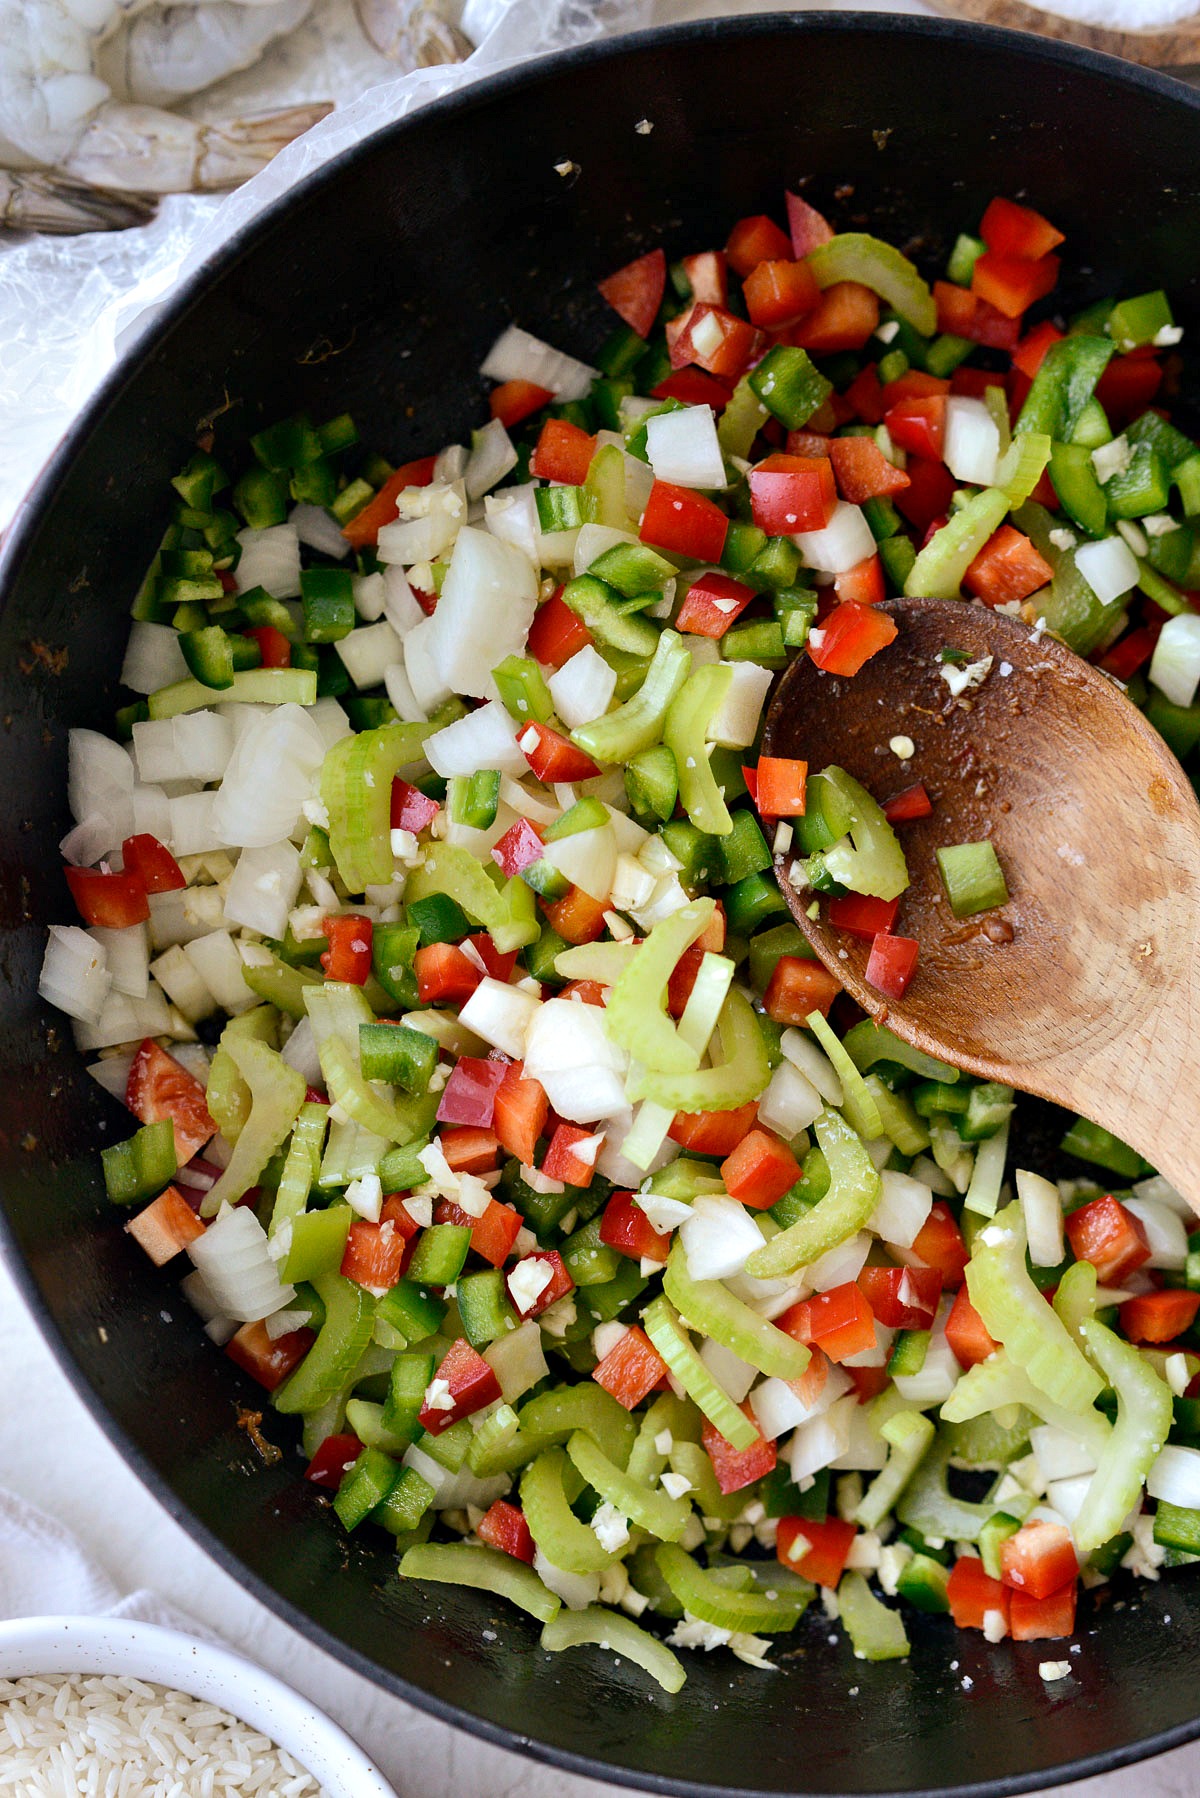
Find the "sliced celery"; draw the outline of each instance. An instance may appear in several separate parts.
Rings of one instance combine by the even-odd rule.
[[[719,1047],[720,1064],[687,1073],[665,1074],[639,1066],[632,1071],[627,1082],[627,1093],[632,1103],[645,1098],[676,1111],[691,1112],[734,1109],[761,1095],[770,1080],[771,1068],[762,1031],[750,1002],[736,986],[730,989],[718,1020],[716,1034]]]
[[[1054,1425],[1077,1438],[1094,1458],[1099,1458],[1110,1438],[1111,1428],[1106,1418],[1092,1405],[1068,1409],[1048,1397],[1010,1357],[1002,1350],[968,1370],[960,1377],[952,1394],[943,1404],[941,1414],[944,1423],[957,1424],[992,1415],[1007,1406],[1020,1405],[1033,1412],[1045,1423]]]
[[[670,706],[683,687],[693,663],[686,644],[676,631],[665,629],[659,637],[648,669],[639,690],[619,708],[572,731],[572,741],[597,761],[624,764],[661,740]]]
[[[901,1616],[878,1599],[861,1573],[851,1571],[844,1574],[837,1588],[837,1598],[841,1619],[849,1636],[856,1658],[874,1662],[905,1658],[910,1653],[910,1645]]]
[[[666,716],[662,739],[675,757],[678,774],[680,800],[692,823],[701,831],[714,836],[728,836],[734,826],[710,765],[707,744],[707,729],[724,702],[734,675],[731,666],[718,662],[700,667],[689,677],[672,702]]]
[[[579,1432],[586,1433],[619,1469],[626,1467],[637,1432],[637,1426],[627,1411],[602,1387],[588,1382],[548,1390],[527,1401],[519,1412],[519,1424],[522,1438],[539,1449],[560,1445]]]
[[[642,1322],[648,1336],[675,1379],[697,1406],[734,1448],[743,1450],[752,1446],[758,1438],[758,1430],[716,1381],[700,1359],[668,1298],[660,1294],[643,1313]]]
[[[1119,1533],[1128,1514],[1137,1503],[1148,1473],[1165,1443],[1172,1423],[1172,1396],[1169,1388],[1134,1346],[1128,1344],[1095,1319],[1085,1319],[1080,1326],[1086,1349],[1118,1396],[1117,1419],[1072,1529],[1080,1553],[1091,1553]]]
[[[437,1094],[390,1097],[364,1078],[344,1040],[339,1036],[330,1036],[320,1046],[320,1063],[331,1099],[351,1119],[387,1142],[402,1145],[429,1134],[436,1119],[438,1100]]]
[[[930,337],[937,331],[937,310],[931,290],[911,261],[890,243],[864,232],[841,233],[810,252],[805,260],[822,289],[848,280],[868,287],[882,298],[923,336]]]
[[[312,1281],[325,1307],[325,1318],[316,1340],[301,1363],[276,1391],[271,1401],[276,1409],[285,1414],[309,1414],[337,1396],[347,1386],[372,1338],[375,1302],[364,1288],[335,1272],[318,1276]]]
[[[563,1476],[569,1465],[565,1452],[559,1447],[545,1451],[523,1470],[520,1485],[521,1502],[532,1536],[539,1549],[553,1565],[569,1573],[583,1574],[603,1572],[617,1556],[604,1547],[595,1533],[573,1514],[563,1482]]]
[[[916,1410],[906,1409],[890,1417],[880,1426],[880,1434],[890,1443],[887,1463],[872,1482],[854,1514],[854,1520],[864,1529],[875,1530],[892,1509],[901,1493],[934,1440],[935,1426],[932,1420]]]
[[[686,1674],[680,1660],[655,1637],[621,1614],[598,1606],[589,1606],[579,1611],[560,1611],[542,1630],[540,1645],[547,1652],[556,1652],[582,1645],[595,1644],[643,1668],[666,1692],[678,1692],[685,1683]]]
[[[559,1614],[560,1600],[545,1587],[532,1569],[499,1550],[463,1543],[417,1545],[408,1549],[399,1562],[401,1578],[473,1587],[505,1598],[546,1625]]]
[[[787,1581],[785,1571],[776,1580],[773,1597],[753,1587],[741,1592],[717,1577],[714,1571],[701,1569],[687,1552],[673,1544],[663,1544],[654,1552],[658,1568],[671,1592],[692,1616],[719,1629],[753,1633],[783,1633],[794,1628],[814,1593],[814,1587],[802,1580]]]
[[[1096,1399],[1104,1383],[1031,1279],[1026,1264],[1026,1233],[1020,1206],[1015,1203],[1006,1207],[978,1237],[965,1274],[970,1299],[992,1336],[1006,1347],[1013,1362],[1024,1368],[1036,1387],[1069,1411],[1082,1411]]]
[[[800,1379],[808,1365],[812,1352],[748,1306],[719,1281],[692,1278],[683,1244],[677,1237],[670,1250],[663,1289],[687,1325],[730,1350],[761,1372],[785,1379]]]
[[[842,1110],[853,1129],[867,1141],[874,1141],[885,1134],[879,1107],[871,1090],[822,1013],[814,1011],[806,1018],[806,1023],[834,1068],[842,1084],[843,1092]]]
[[[830,875],[853,891],[885,900],[897,899],[909,885],[907,865],[897,834],[870,793],[842,769],[833,765],[822,771],[822,779],[836,796],[851,842],[838,841],[824,851],[823,860]]]
[[[361,893],[367,884],[387,884],[392,880],[395,865],[390,838],[390,809],[392,781],[402,768],[421,759],[424,742],[432,726],[397,722],[342,738],[328,750],[320,775],[321,798],[329,814],[329,840],[335,863],[349,893]]]
[[[778,1278],[809,1264],[850,1237],[865,1224],[879,1202],[881,1181],[857,1133],[839,1113],[826,1107],[815,1122],[814,1130],[829,1167],[830,1185],[826,1195],[794,1223],[750,1256],[745,1271],[757,1278]]]
[[[918,555],[904,585],[905,596],[950,599],[959,597],[962,580],[970,564],[1006,518],[1011,506],[1009,494],[1001,488],[987,488],[978,492],[938,530]]]
[[[328,1117],[328,1106],[306,1102],[301,1107],[293,1133],[271,1216],[269,1234],[273,1235],[288,1221],[304,1210],[319,1167]]]
[[[533,892],[517,877],[499,887],[473,853],[465,847],[438,842],[427,846],[422,862],[410,875],[404,892],[407,901],[442,893],[455,901],[471,920],[489,931],[499,953],[507,953],[536,941],[540,931]]]
[[[656,924],[612,989],[605,1013],[607,1034],[646,1067],[661,1073],[690,1073],[699,1066],[700,1053],[686,1042],[665,1010],[670,979],[681,956],[703,932],[715,912],[714,899],[696,899]]]
[[[684,1499],[673,1499],[660,1487],[635,1479],[615,1465],[585,1432],[576,1432],[567,1442],[565,1451],[580,1475],[597,1493],[631,1521],[662,1541],[677,1541],[683,1535],[691,1514],[691,1505]]]
[[[307,707],[315,704],[317,697],[317,674],[301,668],[267,669],[260,668],[235,672],[229,686],[222,691],[220,704],[255,703],[276,705],[294,703]],[[167,719],[211,706],[214,698],[213,689],[194,679],[184,679],[151,693],[147,702],[150,720]]]
[[[251,1108],[226,1168],[201,1203],[201,1216],[214,1217],[223,1203],[236,1201],[254,1184],[272,1155],[278,1150],[292,1128],[305,1099],[306,1085],[304,1077],[264,1043],[251,1037],[230,1036],[226,1030],[221,1041],[251,1093]]]

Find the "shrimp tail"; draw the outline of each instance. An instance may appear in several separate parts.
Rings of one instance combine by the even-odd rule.
[[[154,215],[157,202],[148,195],[89,186],[66,177],[45,173],[0,171],[0,228],[64,235],[121,230],[147,223]]]
[[[363,32],[379,52],[398,64],[420,67],[465,61],[476,47],[454,23],[444,16],[434,0],[360,0],[355,0],[355,7]]]
[[[67,160],[68,173],[85,182],[149,193],[221,191],[235,186],[255,175],[281,149],[333,110],[330,102],[312,102],[254,118],[207,124],[187,120],[160,108],[113,101],[98,109]]]

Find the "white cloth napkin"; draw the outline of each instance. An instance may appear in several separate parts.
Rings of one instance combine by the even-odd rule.
[[[76,1538],[59,1522],[15,1495],[0,1489],[0,1615],[5,1621],[20,1617],[100,1615],[134,1619],[179,1630],[213,1644],[220,1640],[204,1626],[145,1587],[123,1596],[104,1570],[90,1558]]]

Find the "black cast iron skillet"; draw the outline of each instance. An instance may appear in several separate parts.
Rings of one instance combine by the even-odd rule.
[[[1037,1666],[1060,1645],[990,1646],[939,1618],[914,1622],[912,1660],[876,1668],[856,1663],[815,1612],[785,1645],[779,1674],[755,1673],[722,1654],[689,1656],[687,1688],[674,1699],[650,1695],[642,1677],[593,1650],[548,1658],[526,1622],[479,1595],[401,1587],[384,1540],[347,1539],[299,1472],[287,1425],[268,1414],[267,1434],[289,1445],[283,1464],[264,1469],[236,1422],[237,1405],[261,1402],[173,1296],[178,1269],[156,1274],[126,1240],[102,1190],[95,1149],[128,1121],[86,1076],[66,1030],[34,997],[45,923],[72,915],[55,845],[65,828],[66,727],[109,725],[131,594],[163,527],[165,479],[184,460],[197,423],[231,400],[218,432],[242,432],[301,405],[319,417],[350,408],[367,440],[399,460],[460,435],[485,413],[477,365],[498,329],[511,318],[586,356],[611,323],[593,291],[596,278],[660,240],[672,254],[719,241],[738,215],[780,207],[783,188],[799,185],[844,228],[873,227],[935,268],[994,192],[1028,196],[1064,229],[1077,297],[1166,286],[1184,323],[1200,317],[1200,101],[1169,80],[1027,37],[911,19],[816,14],[705,24],[586,49],[477,86],[350,151],[258,220],[169,304],[146,345],[117,371],[59,449],[14,526],[4,554],[0,660],[0,963],[8,990],[0,1025],[0,1167],[9,1254],[28,1301],[77,1390],[156,1497],[231,1572],[293,1625],[385,1688],[492,1740],[582,1772],[674,1793],[1006,1793],[1126,1763],[1199,1734],[1200,1583],[1184,1574],[1085,1612],[1071,1678],[1047,1689]]]

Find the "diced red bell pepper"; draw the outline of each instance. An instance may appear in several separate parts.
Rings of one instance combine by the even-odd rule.
[[[786,1143],[765,1128],[755,1127],[741,1141],[721,1165],[721,1177],[729,1194],[751,1209],[766,1208],[773,1204],[801,1178],[801,1168]]]
[[[342,527],[342,535],[353,548],[359,549],[376,543],[379,529],[397,519],[398,495],[409,486],[428,486],[433,480],[436,456],[429,456],[400,465],[361,510]]]
[[[303,1476],[306,1480],[326,1490],[336,1491],[361,1452],[362,1444],[351,1432],[327,1436],[310,1460]]]
[[[1126,682],[1151,659],[1161,629],[1161,625],[1145,625],[1127,633],[1119,642],[1100,659],[1098,666],[1117,679]]]
[[[972,272],[971,290],[1011,319],[1017,319],[1037,300],[1051,292],[1058,280],[1059,258],[1050,254],[1034,262],[989,250],[977,259]]]
[[[1009,351],[1015,350],[1020,340],[1021,324],[1020,319],[1009,316],[971,290],[940,281],[934,284],[934,297],[937,305],[939,330],[990,348]]]
[[[952,1290],[961,1287],[969,1255],[958,1223],[944,1200],[938,1199],[934,1203],[926,1220],[912,1245],[912,1252],[924,1266],[939,1270],[945,1287]]]
[[[172,853],[150,833],[142,833],[126,838],[122,846],[122,856],[125,872],[140,881],[147,895],[185,889],[188,882]]]
[[[1165,1289],[1140,1295],[1124,1302],[1119,1309],[1122,1332],[1133,1342],[1154,1344],[1169,1343],[1193,1325],[1200,1306],[1200,1293],[1183,1289]]]
[[[246,628],[241,634],[258,645],[262,668],[289,668],[291,664],[291,645],[287,637],[275,626],[268,624]]]
[[[941,1272],[931,1268],[868,1266],[861,1270],[857,1282],[879,1323],[890,1329],[929,1329],[935,1318],[943,1285]]]
[[[768,331],[781,330],[796,323],[810,312],[820,302],[821,290],[807,262],[788,260],[765,260],[756,265],[745,278],[743,292],[749,317],[754,324]]]
[[[771,818],[792,818],[805,813],[807,762],[792,758],[760,756],[756,771],[757,781],[756,803],[761,816]]]
[[[526,1519],[520,1508],[503,1499],[496,1499],[476,1525],[476,1534],[485,1544],[531,1566],[535,1556],[535,1544]]]
[[[705,563],[719,563],[724,548],[729,520],[719,506],[705,496],[675,484],[655,480],[639,528],[639,539],[658,548]],[[553,778],[588,778],[583,775]]]
[[[882,423],[886,409],[883,399],[883,392],[876,363],[867,363],[847,389],[844,396],[860,420],[874,426]],[[839,439],[835,441],[856,441],[853,439]]]
[[[119,929],[147,921],[150,915],[147,892],[139,877],[132,873],[117,873],[67,866],[63,871],[78,911],[85,924],[97,927]]]
[[[613,1192],[601,1219],[600,1240],[625,1256],[638,1261],[645,1259],[665,1263],[670,1249],[671,1233],[655,1230],[646,1215],[635,1203],[635,1195],[628,1191]]]
[[[871,942],[879,932],[888,932],[894,927],[900,904],[899,898],[887,901],[861,894],[849,893],[843,896],[830,897],[827,906],[827,917],[831,925],[862,941]]]
[[[544,841],[531,821],[523,817],[517,820],[492,847],[491,856],[507,878],[512,878],[541,859],[545,850]]]
[[[948,470],[941,462],[915,456],[907,463],[911,486],[903,492],[896,495],[895,502],[899,511],[919,531],[924,531],[934,519],[946,515],[954,490],[955,483]]]
[[[784,955],[779,958],[769,980],[764,997],[764,1010],[774,1022],[802,1027],[811,1012],[819,1011],[826,1017],[834,1000],[843,989],[837,979],[818,961],[796,956]]]
[[[1048,470],[1043,472],[1031,496],[1032,500],[1047,509],[1056,511],[1060,509],[1060,504]]]
[[[390,1195],[383,1205],[379,1222],[356,1217],[351,1223],[340,1269],[341,1274],[378,1296],[392,1288],[400,1278],[406,1265],[408,1244],[419,1229],[398,1195]]]
[[[834,591],[839,602],[851,602],[866,606],[878,605],[887,597],[881,557],[877,553],[873,553],[848,570],[837,574],[834,581]]]
[[[917,940],[881,932],[873,941],[864,976],[867,983],[888,998],[898,1000],[903,997],[915,973],[919,957],[919,944]]]
[[[905,451],[933,462],[940,462],[944,447],[946,395],[930,394],[898,400],[886,413],[884,422],[894,443]],[[914,471],[906,469],[911,487]]]
[[[807,652],[820,669],[842,676],[854,676],[867,660],[891,643],[897,635],[897,627],[893,619],[871,606],[864,606],[851,600],[836,605],[819,630],[810,632]]]
[[[561,1181],[567,1185],[583,1188],[589,1187],[595,1173],[596,1131],[563,1121],[555,1130],[542,1163],[542,1172],[547,1178]],[[592,1157],[575,1152],[578,1144],[589,1144]]]
[[[525,1220],[514,1208],[492,1198],[481,1217],[473,1217],[452,1200],[439,1200],[434,1213],[435,1222],[452,1224],[470,1228],[470,1249],[494,1267],[502,1266],[511,1252]]]
[[[833,229],[823,215],[800,196],[789,191],[785,195],[787,214],[793,254],[798,258],[805,257],[814,249],[831,240],[834,235]]]
[[[759,352],[764,339],[756,327],[722,307],[695,301],[686,312],[667,326],[668,355],[673,368],[681,369],[693,363],[720,379],[736,381]]]
[[[989,248],[1002,254],[1036,261],[1045,256],[1064,241],[1064,235],[1039,212],[997,195],[989,204],[984,213],[980,227],[980,235]]]
[[[527,651],[540,663],[556,670],[581,649],[595,641],[582,621],[563,601],[561,587],[537,609],[527,637]]]
[[[225,1346],[225,1354],[268,1391],[274,1391],[306,1355],[316,1339],[314,1332],[306,1327],[285,1334],[272,1340],[267,1334],[265,1322],[257,1321],[243,1324]]]
[[[490,1128],[493,1121],[496,1094],[505,1077],[508,1065],[501,1061],[463,1055],[459,1057],[440,1096],[437,1114],[438,1122]]]
[[[1151,1255],[1141,1221],[1110,1195],[1106,1195],[1081,1206],[1066,1218],[1066,1233],[1076,1259],[1092,1262],[1100,1284],[1112,1285],[1145,1264]]]
[[[968,1295],[967,1289],[964,1284],[959,1289],[946,1321],[946,1337],[952,1352],[965,1369],[987,1360],[1000,1346],[991,1336]]]
[[[908,474],[888,460],[870,437],[841,437],[830,441],[830,456],[837,486],[842,498],[850,503],[861,504],[876,497],[886,497],[905,490],[910,484]]]
[[[1001,1581],[1008,1587],[1022,1591],[1036,1599],[1044,1599],[1078,1577],[1078,1562],[1071,1535],[1064,1525],[1045,1520],[1035,1520],[1026,1523],[1000,1546]]]
[[[373,924],[371,920],[356,914],[324,918],[324,928],[329,944],[328,950],[321,955],[321,965],[330,980],[363,986],[370,975],[372,967]]]
[[[798,430],[791,430],[787,432],[785,440],[785,450],[787,454],[809,459],[828,458],[833,439],[830,435],[810,427]]]
[[[957,1627],[983,1630],[988,1613],[999,1613],[1007,1628],[1011,1593],[1000,1580],[988,1576],[979,1557],[963,1555],[955,1563],[947,1583],[947,1598],[953,1619]]]
[[[880,1395],[890,1385],[886,1365],[880,1366],[851,1366],[844,1369],[854,1387],[858,1405],[866,1405]]]
[[[745,279],[760,261],[770,258],[791,258],[792,246],[790,239],[778,225],[766,215],[752,215],[739,220],[732,229],[724,251],[731,267]]]
[[[1010,370],[1008,377],[996,371],[961,366],[951,375],[951,394],[984,399],[992,388],[1007,398],[1009,380],[1015,372]]]
[[[460,1419],[486,1407],[502,1397],[498,1379],[490,1366],[465,1338],[457,1338],[436,1370],[434,1383],[445,1382],[449,1389],[448,1395],[452,1402],[448,1408],[431,1407],[428,1402],[423,1404],[417,1421],[432,1435],[439,1435]]]
[[[557,997],[574,999],[581,1003],[602,1007],[606,1005],[609,989],[601,982],[591,979],[581,979],[568,982],[559,991]]]
[[[575,782],[595,778],[601,770],[594,761],[559,732],[535,720],[523,726],[517,736],[517,743],[535,776],[547,784]]]
[[[554,399],[553,392],[529,381],[517,378],[504,382],[493,389],[489,397],[490,417],[498,420],[508,429],[515,427]]]
[[[637,335],[647,338],[652,330],[662,301],[667,275],[666,257],[662,248],[656,248],[626,265],[599,283],[599,291],[608,303]]]
[[[390,812],[390,827],[394,829],[404,829],[415,835],[428,828],[440,809],[438,801],[423,793],[417,788],[399,777],[394,777],[392,785]]]
[[[757,1101],[750,1102],[733,1110],[676,1114],[668,1133],[670,1139],[699,1154],[726,1156],[732,1152],[753,1127],[757,1116]]]
[[[777,1558],[783,1566],[818,1585],[834,1589],[841,1579],[856,1532],[854,1525],[837,1517],[828,1517],[822,1520],[785,1516],[779,1520],[776,1539]],[[796,1549],[801,1537],[804,1545]]]
[[[722,1494],[727,1496],[754,1484],[774,1470],[777,1460],[776,1442],[765,1439],[760,1432],[756,1440],[747,1449],[736,1450],[706,1417],[702,1429],[702,1444],[711,1462]],[[740,1407],[747,1418],[754,1421],[748,1403]]]
[[[1163,368],[1153,357],[1142,355],[1124,355],[1112,357],[1096,385],[1096,396],[1114,428],[1119,429],[1142,413],[1155,400],[1163,379]]]
[[[470,997],[484,976],[456,944],[434,943],[416,949],[413,965],[418,985],[419,998],[422,1005],[434,1005],[446,1002],[458,1004]]]
[[[840,282],[825,289],[817,305],[791,332],[791,340],[798,347],[825,354],[862,348],[877,329],[879,320],[879,301],[871,289],[854,282]]]
[[[1013,364],[1031,381],[1036,376],[1049,350],[1054,343],[1062,340],[1063,334],[1051,321],[1045,320],[1034,327],[1022,338],[1013,354]]]
[[[523,1320],[540,1315],[575,1288],[575,1283],[558,1252],[553,1250],[538,1250],[519,1261],[509,1275],[509,1294],[514,1307]],[[533,1262],[545,1264],[550,1270],[550,1280],[532,1304],[526,1304],[512,1288],[512,1275],[516,1268],[522,1267]]]
[[[502,1147],[526,1167],[534,1164],[537,1141],[545,1127],[548,1110],[548,1100],[544,1089],[537,1080],[525,1077],[522,1062],[512,1062],[505,1067],[503,1080],[495,1095],[492,1124]]]
[[[473,933],[463,940],[463,947],[469,944],[479,956],[488,975],[504,984],[511,979],[516,966],[517,951],[498,952],[492,937],[485,931]]]
[[[832,460],[824,458],[809,458],[778,453],[770,456],[749,472],[748,479],[754,523],[769,535],[785,535],[824,529],[838,505]]]
[[[498,1137],[493,1128],[460,1124],[443,1130],[439,1138],[444,1156],[452,1172],[481,1175],[495,1170],[500,1147]]]
[[[606,930],[605,913],[606,905],[573,885],[561,899],[544,903],[542,909],[551,928],[568,943],[577,945],[597,940]]]
[[[529,463],[530,473],[539,479],[571,485],[581,485],[585,479],[596,447],[596,439],[569,420],[551,417],[545,421]]]
[[[705,251],[682,257],[681,262],[691,288],[692,298],[701,303],[725,307],[728,301],[728,279],[727,260],[724,251]]]
[[[917,783],[901,791],[882,804],[882,809],[889,823],[894,824],[914,821],[932,815],[933,806],[923,783]]]
[[[719,640],[725,634],[755,597],[754,589],[715,571],[709,571],[698,577],[689,587],[675,622],[675,629]]]
[[[635,1325],[628,1330],[592,1371],[591,1378],[630,1412],[667,1378],[668,1368],[641,1328]]]
[[[126,1086],[125,1104],[144,1125],[169,1117],[173,1123],[178,1166],[185,1166],[216,1132],[216,1126],[208,1111],[204,1087],[186,1068],[151,1039],[143,1040],[131,1064]]]
[[[831,1361],[838,1363],[874,1348],[876,1344],[875,1321],[872,1309],[861,1289],[853,1282],[848,1282],[802,1301],[790,1308],[775,1320],[779,1328],[799,1341],[818,1345]]]
[[[651,389],[651,397],[658,399],[673,398],[686,405],[707,405],[716,413],[723,411],[729,400],[731,390],[727,384],[698,367],[689,366],[673,372]]]
[[[723,905],[717,901],[712,915],[706,924],[700,936],[681,956],[669,978],[667,1008],[672,1017],[682,1017],[706,952],[721,953],[725,947],[726,919]]]
[[[128,1233],[137,1241],[154,1265],[161,1268],[204,1233],[206,1227],[188,1202],[174,1186],[169,1186],[151,1203],[133,1216],[125,1226]]]
[[[1012,1638],[1017,1641],[1026,1641],[1068,1637],[1074,1634],[1077,1591],[1077,1583],[1074,1579],[1041,1600],[1023,1592],[1013,1591],[1010,1600],[1009,1619]]]
[[[1053,579],[1053,570],[1026,535],[1006,523],[996,531],[969,565],[963,578],[963,586],[990,606],[1024,600]]]

